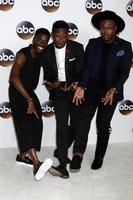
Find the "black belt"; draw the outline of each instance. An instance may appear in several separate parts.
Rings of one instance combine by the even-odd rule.
[[[60,82],[58,83],[60,83],[59,87],[63,87],[68,83],[64,81]]]

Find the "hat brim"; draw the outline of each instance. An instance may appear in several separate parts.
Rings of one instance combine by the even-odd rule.
[[[95,28],[99,30],[100,28],[100,23],[101,21],[106,19],[113,20],[117,26],[117,33],[121,32],[125,27],[125,23],[123,19],[116,14],[115,12],[109,11],[101,11],[103,12],[99,12],[94,15],[93,16],[91,20],[92,23]]]

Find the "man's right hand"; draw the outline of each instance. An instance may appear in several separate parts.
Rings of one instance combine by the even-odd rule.
[[[73,100],[72,102],[76,104],[78,106],[79,104],[83,104],[81,103],[85,100],[84,97],[84,91],[83,87],[79,86],[78,86],[76,90],[74,95]]]
[[[33,114],[33,113],[37,114],[36,111],[33,100],[30,101],[26,103],[28,103],[27,114]]]

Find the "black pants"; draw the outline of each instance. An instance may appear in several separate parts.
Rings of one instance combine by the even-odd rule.
[[[97,140],[97,144],[96,146],[95,157],[98,158],[103,158],[106,152],[107,147],[111,130],[111,125],[110,127],[111,120],[113,116],[117,103],[114,103],[110,106],[109,104],[105,105],[102,103],[101,102],[101,98],[103,97],[96,92],[94,90],[92,94],[91,92],[87,99],[82,105],[80,115],[80,122],[79,120],[75,139],[73,152],[79,152],[83,154],[84,154],[87,144],[88,138],[88,134],[90,129],[91,121],[96,111],[97,111],[96,116]]]
[[[12,115],[17,139],[19,149],[21,153],[23,152],[27,152],[29,149],[34,148],[38,151],[39,151],[41,147],[42,133],[43,128],[42,117],[42,112],[40,103],[38,98],[34,92],[32,90],[30,94],[32,98],[33,96],[34,103],[36,110],[37,114],[39,117],[39,119],[36,117],[34,113],[32,114],[27,114],[27,109],[28,105],[26,100],[25,99],[16,89],[11,86],[9,88],[9,93],[10,103],[12,111]]]
[[[68,150],[68,143],[70,131],[68,125],[70,119],[71,128],[70,128],[72,133],[77,127],[77,121],[79,117],[79,107],[72,103],[72,101],[74,93],[71,91],[65,92],[59,88],[54,90],[53,97],[55,103],[55,107],[56,125],[56,143],[58,151],[59,160],[60,164],[65,166],[66,165]]]

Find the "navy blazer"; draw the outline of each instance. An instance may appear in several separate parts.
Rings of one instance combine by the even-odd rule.
[[[123,86],[127,78],[128,78],[131,67],[132,59],[132,52],[131,43],[117,37],[113,45],[109,54],[108,60],[106,73],[105,78],[106,76],[105,85],[106,91],[114,86],[117,90],[117,94],[115,96],[115,100],[119,101],[123,99]],[[102,56],[102,44],[103,40],[101,37],[97,37],[99,38],[90,39],[85,52],[85,58],[83,70],[81,78],[80,83],[83,87],[87,87],[87,88],[89,92],[89,87],[94,86],[98,84],[98,79]]]
[[[83,45],[79,43],[74,41],[68,40],[66,44],[66,45],[65,65],[66,81],[69,84],[76,81],[79,81],[79,78],[81,73],[81,69],[83,66],[84,59],[84,54]],[[43,59],[44,78],[44,80],[46,80],[52,82],[58,81],[58,72],[55,53],[54,43],[50,43],[52,44],[49,44],[44,54]]]

